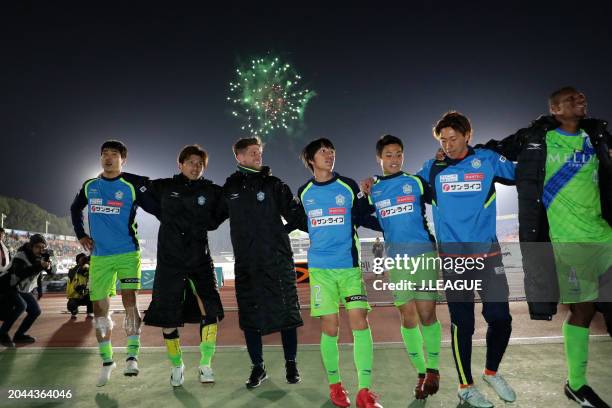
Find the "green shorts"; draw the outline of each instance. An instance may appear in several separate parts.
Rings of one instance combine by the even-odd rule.
[[[346,310],[355,309],[362,309],[371,310],[367,300],[367,295],[360,267],[353,268],[329,269],[309,268],[309,275],[311,295],[310,299],[311,307],[311,316],[315,317],[319,317],[324,315],[335,314],[339,312],[339,304],[341,300]]]
[[[436,283],[439,273],[435,261],[438,253],[432,252],[418,256],[422,261],[418,265],[415,270],[401,269],[394,269],[389,270],[389,282],[398,286],[402,285],[401,289],[394,289],[392,292],[395,307],[399,307],[413,300],[425,300],[436,301],[440,299],[438,292],[434,290],[427,290],[428,287],[436,287]],[[409,282],[413,283],[414,290],[409,289]]]
[[[560,294],[560,303],[566,304],[588,302],[598,300],[600,293],[600,283],[599,278],[612,267],[612,253],[609,243],[553,243]]]
[[[90,278],[89,282],[90,290],[90,299],[93,301],[101,300],[116,294],[116,281],[118,276],[121,289],[141,289],[141,260],[139,251],[121,254],[102,256],[91,256],[90,265]]]

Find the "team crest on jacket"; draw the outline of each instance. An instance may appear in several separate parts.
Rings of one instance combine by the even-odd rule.
[[[335,197],[336,204],[339,206],[343,206],[345,203],[345,197],[343,195],[339,194],[339,195]]]
[[[199,196],[197,200],[198,204],[201,206],[203,206],[205,204],[206,200],[204,196]]]
[[[123,192],[121,191],[117,191],[114,196],[115,196],[116,201],[117,200],[122,200],[123,196]]]
[[[410,194],[412,191],[412,186],[408,184],[404,184],[402,188],[403,192],[406,194]]]
[[[265,193],[261,191],[257,193],[257,197],[256,195],[258,201],[262,202],[265,198]]]
[[[472,167],[476,169],[481,167],[481,162],[478,158],[474,158],[471,163]]]

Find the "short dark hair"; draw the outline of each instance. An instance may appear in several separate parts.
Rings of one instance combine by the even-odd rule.
[[[262,140],[257,136],[246,138],[241,138],[236,141],[232,147],[235,157],[240,153],[243,153],[244,150],[253,145],[259,146],[263,148]]]
[[[378,157],[381,157],[384,147],[388,145],[395,144],[399,145],[403,151],[404,147],[402,141],[398,137],[391,135],[388,134],[384,135],[377,141],[376,146],[376,153]]]
[[[576,88],[572,86],[565,86],[553,92],[549,97],[549,108],[558,104],[560,98],[564,95],[568,93],[571,93],[578,92]]]
[[[445,113],[441,119],[437,122],[433,129],[433,137],[439,140],[441,135],[441,130],[445,128],[449,127],[465,136],[472,133],[472,127],[470,122],[468,118],[464,115],[459,112],[455,111],[450,111]]]
[[[100,151],[101,155],[105,148],[106,149],[110,149],[118,151],[124,160],[127,156],[127,148],[121,141],[115,140],[106,140],[102,145]]]
[[[192,155],[199,156],[203,161],[205,167],[207,167],[208,161],[208,153],[197,144],[193,144],[191,145],[187,145],[183,147],[178,156],[178,162],[182,164],[188,158]]]
[[[300,158],[305,166],[312,172],[314,171],[313,167],[310,163],[310,161],[313,161],[315,155],[320,148],[324,147],[335,150],[333,143],[327,138],[320,138],[310,142],[310,143],[304,147],[300,155]]]

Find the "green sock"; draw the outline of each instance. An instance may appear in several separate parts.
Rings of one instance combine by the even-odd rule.
[[[176,330],[169,334],[163,334],[164,338],[165,346],[166,344],[168,358],[173,366],[177,367],[181,366],[182,362],[182,353],[180,343],[180,339],[178,334],[178,330]]]
[[[201,337],[200,350],[201,354],[200,365],[209,366],[211,365],[211,361],[216,349],[217,327],[217,323],[214,324],[206,325],[201,328]]]
[[[589,329],[577,326],[564,322],[562,330],[563,331],[565,351],[568,369],[568,378],[570,389],[577,390],[582,386],[587,384],[586,374],[588,359]]]
[[[423,348],[423,337],[418,326],[411,328],[406,328],[401,325],[401,334],[410,360],[418,373],[423,374],[426,372]]]
[[[358,389],[370,388],[371,384],[371,378],[373,363],[373,344],[371,330],[369,327],[362,330],[353,330],[354,344],[354,359],[358,374]]]
[[[421,329],[424,342],[427,353],[426,368],[431,369],[439,369],[439,357],[441,342],[441,325],[439,321],[437,321],[431,325],[427,326],[423,325]]]
[[[99,343],[99,349],[100,355],[103,361],[103,363],[112,362],[113,360],[113,356],[112,345],[110,340],[106,341],[104,341]]]
[[[140,344],[140,336],[138,335],[127,336],[127,354],[128,358],[131,357],[137,358],[139,354]]]
[[[323,364],[326,371],[329,384],[335,384],[341,381],[339,370],[339,365],[338,336],[329,336],[322,332],[321,339],[321,345],[320,345]]]

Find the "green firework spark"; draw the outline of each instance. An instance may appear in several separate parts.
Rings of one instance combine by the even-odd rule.
[[[253,59],[250,64],[242,65],[236,69],[236,79],[229,84],[230,94],[227,99],[233,106],[233,115],[242,121],[241,129],[248,132],[252,135],[258,135],[264,139],[276,130],[284,130],[287,134],[291,134],[298,124],[302,123],[305,109],[310,99],[315,96],[315,92],[302,86],[300,76],[290,64],[281,62],[278,58],[267,58]]]

